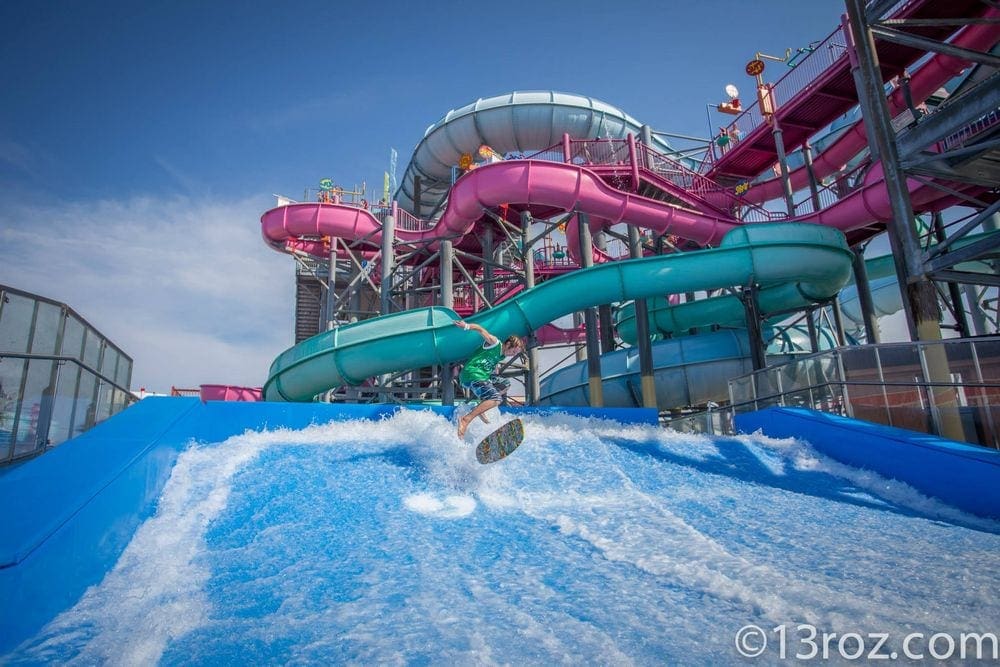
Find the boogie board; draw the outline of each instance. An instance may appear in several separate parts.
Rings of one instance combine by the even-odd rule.
[[[485,437],[478,445],[476,449],[477,460],[482,464],[492,463],[503,459],[517,448],[523,440],[524,434],[523,424],[520,419],[514,419],[504,424]]]

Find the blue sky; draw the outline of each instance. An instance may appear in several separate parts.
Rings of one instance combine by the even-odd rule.
[[[296,196],[325,176],[345,184],[381,182],[391,147],[398,149],[400,176],[424,130],[452,108],[512,90],[557,90],[594,96],[661,130],[703,136],[707,133],[706,104],[723,101],[726,82],[751,90],[743,65],[757,50],[777,55],[828,35],[844,10],[841,0],[603,2],[577,1],[318,3],[125,2],[63,3],[11,1],[0,4],[0,63],[6,100],[0,115],[0,282],[66,301],[136,359],[133,386],[159,390],[205,383],[262,384],[272,357],[293,342],[293,263],[260,242],[259,215],[273,204],[272,192]]]

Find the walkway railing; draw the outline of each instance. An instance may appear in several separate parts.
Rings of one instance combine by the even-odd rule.
[[[721,214],[731,216],[746,222],[766,222],[786,219],[786,213],[770,211],[745,199],[674,158],[642,144],[636,144],[635,166],[629,151],[627,139],[601,139],[579,140],[573,139],[527,155],[523,159],[542,160],[569,163],[581,166],[620,166],[623,173],[630,171],[633,166],[650,173],[690,193],[706,202]]]
[[[843,31],[844,27],[840,26],[815,46],[812,52],[800,60],[796,65],[770,86],[772,99],[775,109],[780,108],[813,83],[842,59],[847,59],[846,50],[847,41]],[[761,111],[759,100],[754,102],[728,126],[730,135],[738,141],[746,141],[755,130],[767,124],[767,116]],[[705,164],[706,170],[723,158],[714,155],[715,148],[713,144],[713,161]]]
[[[134,399],[128,389],[132,374],[132,359],[66,304],[0,284],[0,464],[33,455],[76,435],[130,404]]]
[[[0,364],[6,369],[3,374],[4,383],[0,388],[0,464],[32,456],[82,433],[94,425],[123,410],[136,400],[129,390],[72,356],[4,353],[0,357]]]
[[[969,442],[1000,449],[1000,336],[927,342],[897,343],[840,348],[822,352],[788,363],[764,369],[729,381],[730,409],[735,414],[776,406],[799,406]]]

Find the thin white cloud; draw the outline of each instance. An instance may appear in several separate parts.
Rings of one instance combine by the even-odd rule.
[[[88,204],[55,202],[49,205],[11,205],[0,211],[0,282],[67,303],[135,360],[132,386],[161,392],[173,386],[196,386],[202,383],[260,386],[274,357],[292,343],[294,284],[292,261],[267,248],[260,237],[259,214],[271,205],[268,197],[228,201],[179,197],[164,199],[143,197],[124,201],[110,200]]]

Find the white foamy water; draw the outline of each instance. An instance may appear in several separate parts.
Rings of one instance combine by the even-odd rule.
[[[10,657],[17,661],[130,664],[175,663],[377,663],[540,664],[563,663],[734,663],[734,634],[741,626],[810,623],[828,632],[885,632],[900,638],[907,632],[993,631],[1000,614],[1000,525],[961,513],[904,485],[827,460],[799,441],[748,437],[712,439],[570,416],[527,417],[525,443],[505,461],[479,466],[472,446],[455,438],[453,424],[430,413],[405,411],[383,422],[340,422],[294,431],[251,433],[214,444],[192,446],[180,456],[153,517],[144,523],[107,577]]]

